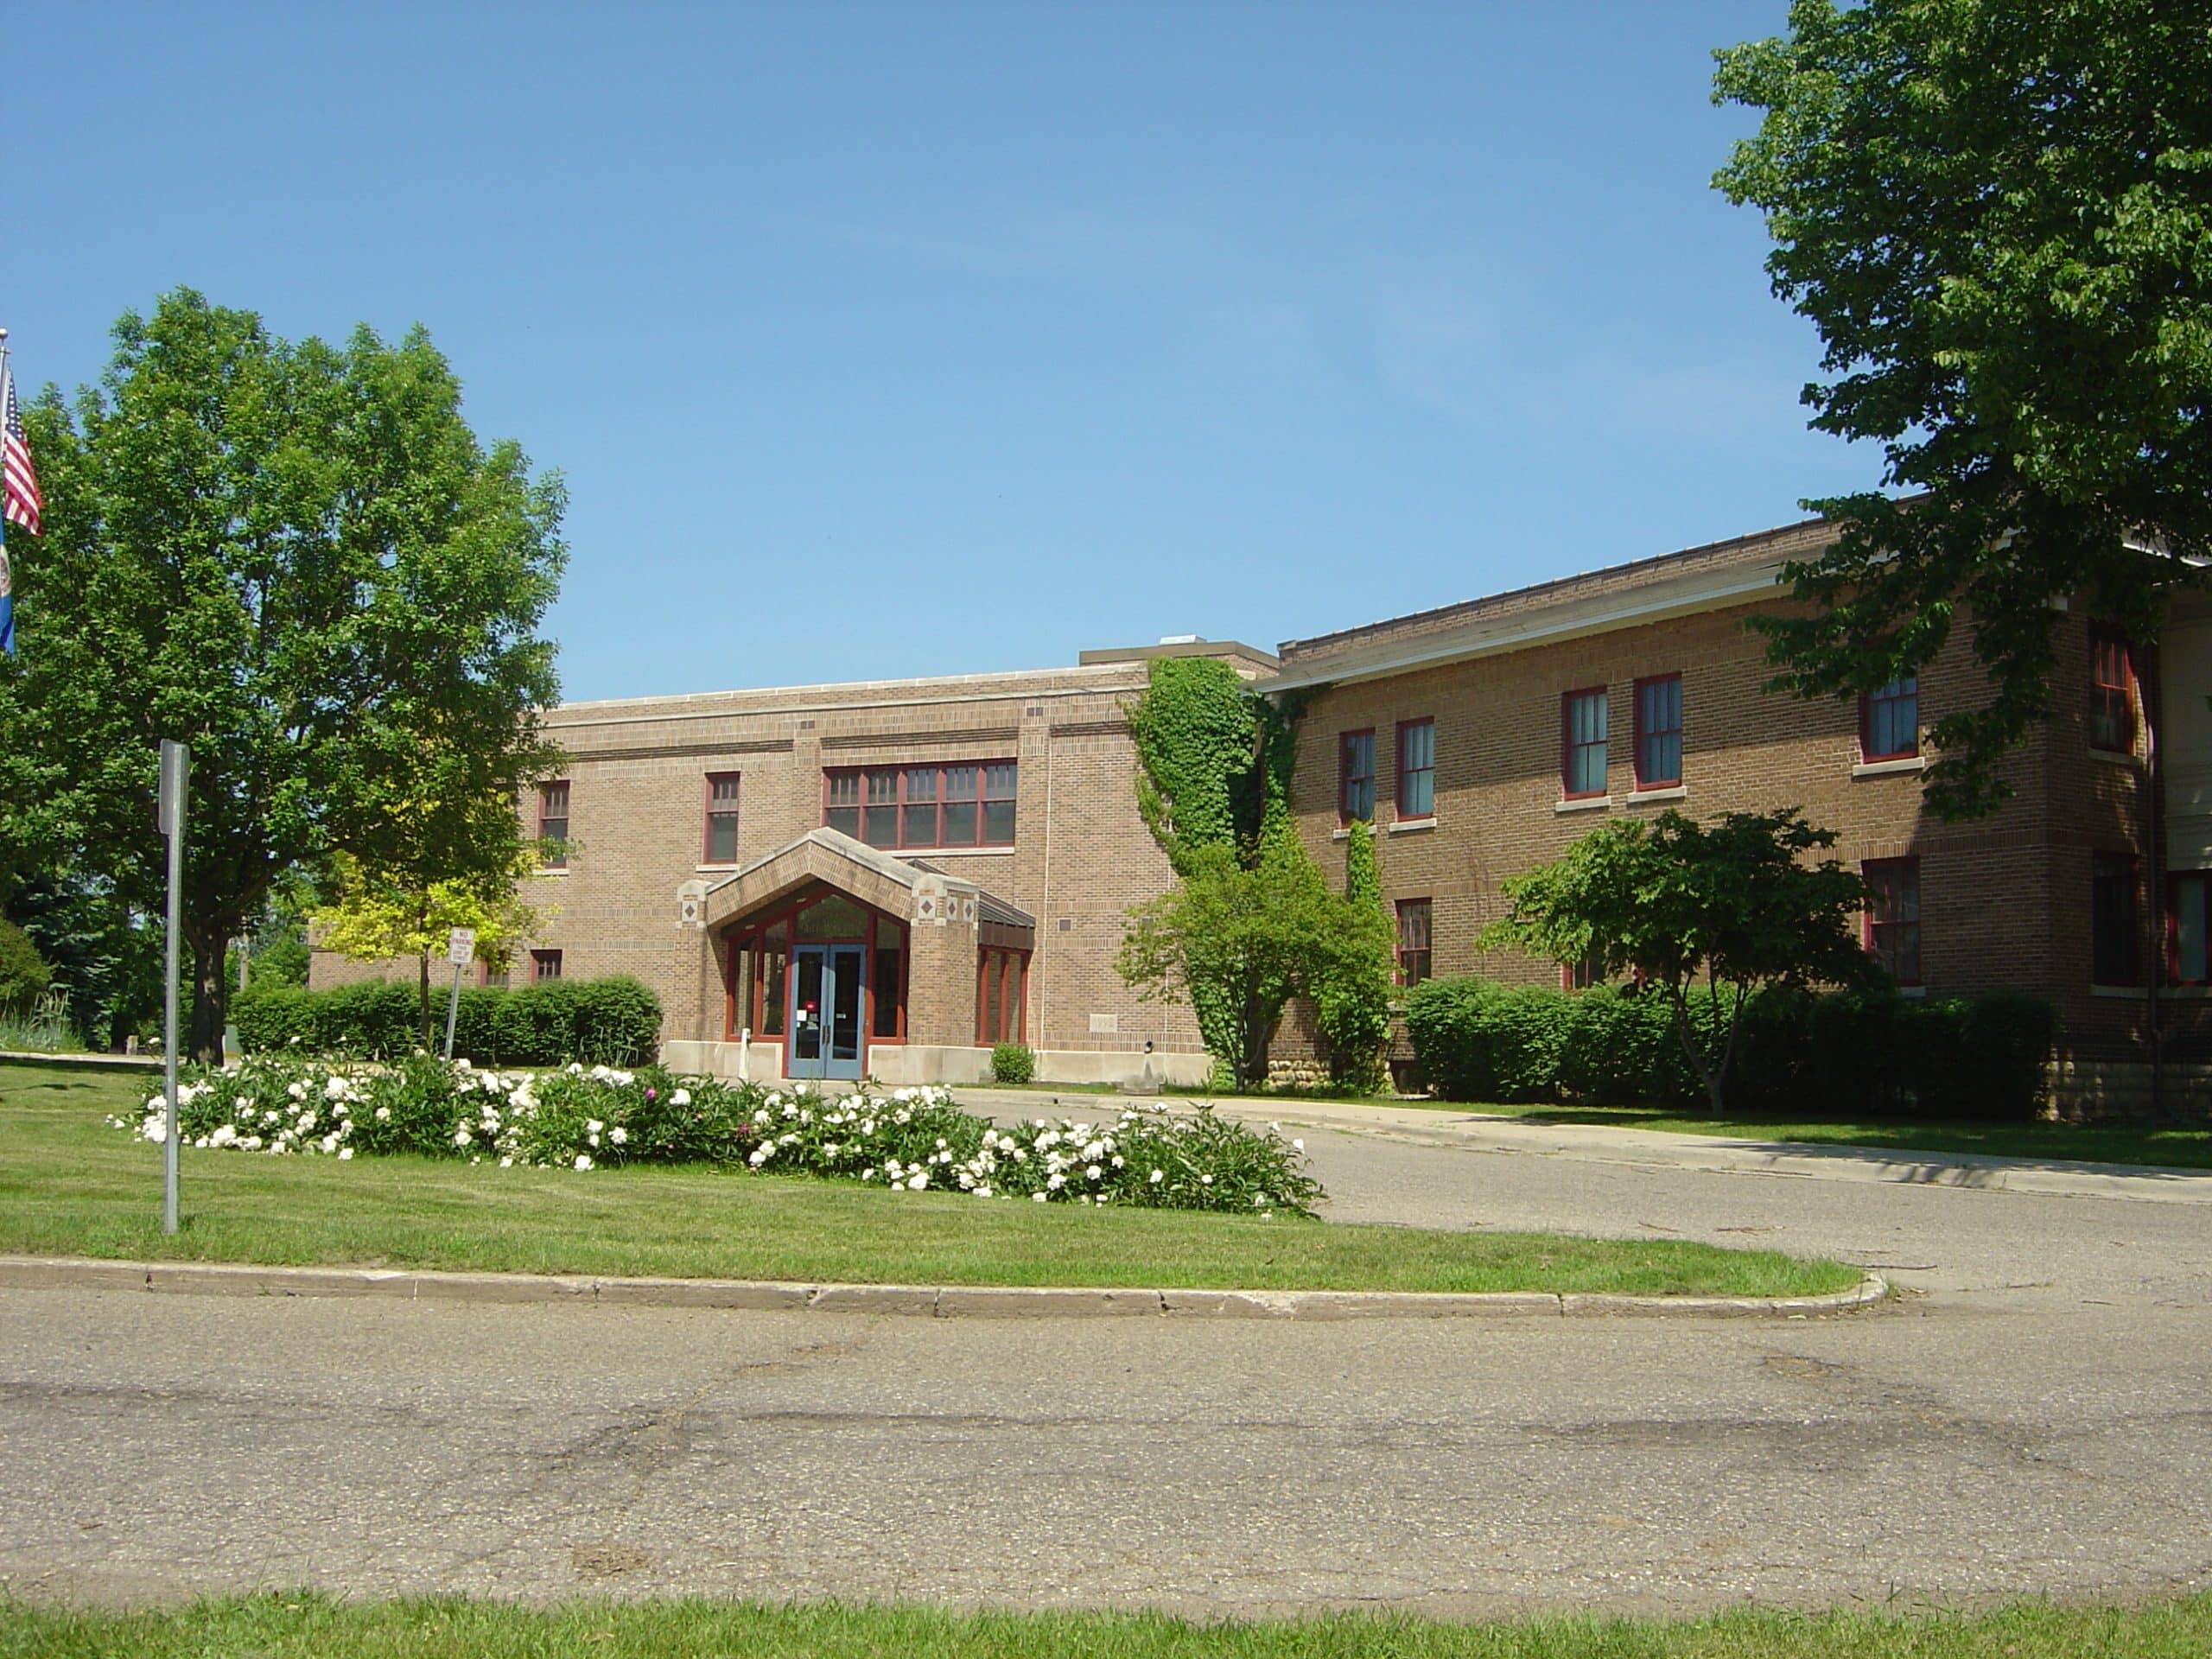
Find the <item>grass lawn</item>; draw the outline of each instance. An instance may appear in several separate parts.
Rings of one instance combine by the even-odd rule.
[[[161,1148],[105,1124],[109,1112],[135,1120],[148,1081],[68,1069],[0,1065],[0,1253],[846,1282],[1797,1295],[1847,1288],[1859,1276],[1843,1265],[1675,1241],[1624,1241],[1330,1224],[1289,1219],[989,1200],[706,1169],[637,1167],[577,1173],[411,1158],[274,1157],[186,1147],[181,1151],[182,1230],[172,1238],[159,1231]]]
[[[1536,1107],[1404,1099],[1393,1103],[1514,1118],[1534,1123],[1578,1123],[1754,1140],[2080,1161],[2212,1169],[2212,1124],[2176,1125],[1979,1122],[1970,1120],[1855,1118],[1837,1120],[1713,1117],[1658,1109],[1550,1106]]]
[[[1198,1624],[1148,1613],[982,1613],[829,1604],[784,1606],[699,1601],[578,1602],[540,1609],[454,1599],[352,1605],[296,1594],[206,1601],[175,1612],[98,1613],[35,1609],[0,1600],[0,1656],[37,1654],[56,1659],[197,1659],[246,1653],[267,1659],[530,1659],[570,1654],[654,1656],[744,1655],[749,1659],[862,1659],[862,1656],[956,1654],[977,1659],[2183,1659],[2212,1651],[2212,1597],[2199,1596],[2123,1609],[2023,1602],[1982,1612],[1821,1613],[1736,1610],[1699,1619],[1535,1618],[1484,1624],[1446,1624],[1405,1618],[1337,1615],[1296,1621]]]

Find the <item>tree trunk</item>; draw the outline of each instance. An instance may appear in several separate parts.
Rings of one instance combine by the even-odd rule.
[[[194,1060],[219,1065],[224,1058],[222,1043],[228,985],[224,969],[228,929],[218,927],[209,934],[187,933],[181,955],[188,957],[192,983],[186,1048]]]
[[[418,1003],[419,1024],[422,1046],[430,1047],[431,1028],[430,987],[429,981],[429,954],[426,950],[418,957]]]

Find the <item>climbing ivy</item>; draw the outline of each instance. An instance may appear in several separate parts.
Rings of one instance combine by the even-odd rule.
[[[1372,832],[1368,823],[1357,821],[1350,826],[1346,843],[1346,899],[1357,926],[1349,931],[1344,950],[1314,977],[1311,990],[1318,1027],[1334,1083],[1363,1094],[1381,1089],[1384,1075],[1380,1054],[1389,1035],[1393,976],[1389,943],[1392,929],[1384,905]]]

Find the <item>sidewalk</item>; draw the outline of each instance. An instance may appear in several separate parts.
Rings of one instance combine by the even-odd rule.
[[[2048,1196],[2090,1197],[2212,1205],[2212,1171],[1721,1137],[1588,1124],[1535,1123],[1452,1109],[1294,1099],[1228,1097],[1211,1102],[1224,1116],[1472,1152],[1559,1158],[1595,1162],[1838,1180],[1933,1185]],[[963,1103],[1001,1119],[1041,1116],[1109,1119],[1128,1104],[1154,1099],[1173,1109],[1191,1109],[1207,1103],[1195,1096],[1138,1096],[962,1087],[954,1091]]]

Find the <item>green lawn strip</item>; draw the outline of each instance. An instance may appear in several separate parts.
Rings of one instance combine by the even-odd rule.
[[[1198,1623],[1147,1612],[984,1612],[830,1604],[783,1605],[679,1599],[620,1603],[581,1600],[543,1608],[454,1599],[344,1604],[316,1594],[209,1599],[177,1611],[109,1613],[51,1609],[0,1600],[0,1656],[37,1655],[54,1659],[195,1659],[215,1654],[251,1654],[262,1659],[531,1659],[569,1653],[660,1658],[742,1653],[749,1659],[859,1659],[874,1655],[960,1654],[966,1659],[2194,1659],[2212,1647],[2212,1598],[2203,1595],[2121,1608],[2024,1601],[1980,1612],[1795,1612],[1738,1609],[1690,1620],[1545,1615],[1473,1624],[1350,1614],[1281,1621]]]
[[[410,1158],[272,1157],[182,1148],[182,1231],[160,1232],[160,1148],[105,1124],[105,1113],[130,1116],[144,1093],[137,1080],[0,1065],[0,1253],[630,1275],[889,1283],[1802,1295],[1847,1288],[1859,1275],[1845,1265],[1688,1243],[1447,1231],[1173,1211],[1029,1204],[694,1168],[635,1167],[578,1173]]]
[[[1703,1116],[1659,1109],[1590,1107],[1537,1107],[1407,1099],[1399,1104],[1515,1119],[1537,1124],[1583,1124],[1759,1141],[1869,1147],[1878,1149],[1991,1155],[2048,1160],[2100,1162],[2179,1168],[2212,1168],[2212,1125],[2023,1123],[1940,1119],[1777,1120]]]

